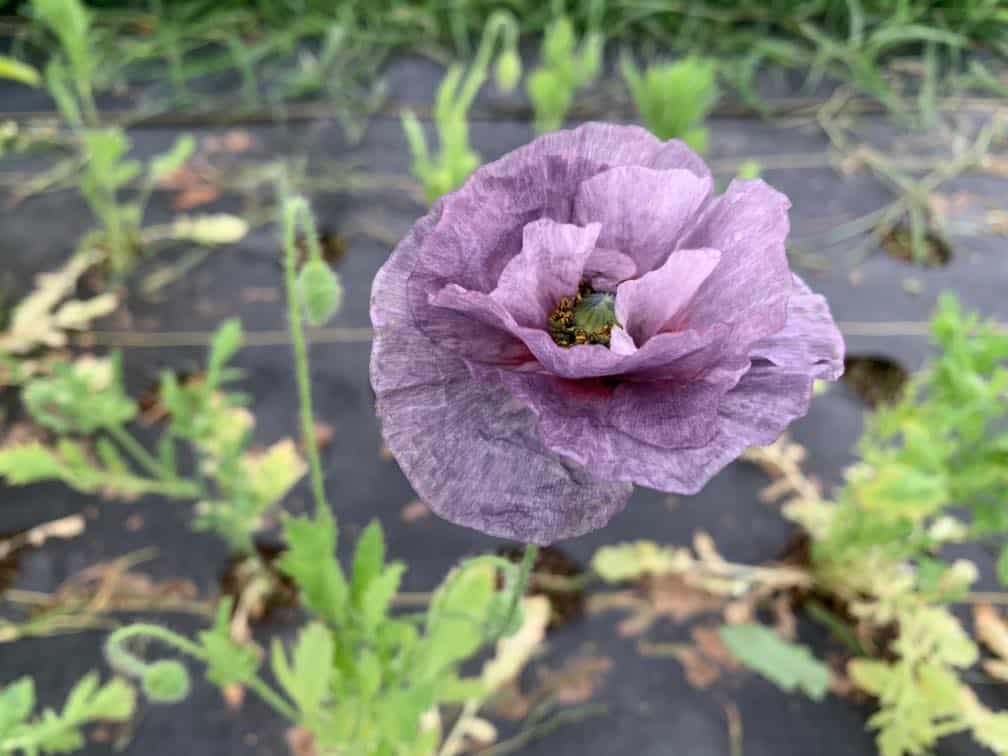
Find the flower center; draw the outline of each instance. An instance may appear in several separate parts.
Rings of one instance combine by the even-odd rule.
[[[568,347],[585,344],[600,344],[609,347],[611,330],[614,325],[619,325],[615,312],[615,295],[610,292],[595,292],[589,283],[583,281],[574,297],[562,297],[549,319],[549,332],[555,343],[563,347]]]

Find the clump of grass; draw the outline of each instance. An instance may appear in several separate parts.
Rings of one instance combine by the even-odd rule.
[[[255,106],[310,94],[346,97],[360,108],[360,88],[371,83],[390,53],[409,50],[441,56],[470,56],[483,29],[499,5],[483,0],[447,4],[421,0],[376,0],[372,2],[305,0],[232,0],[208,5],[200,0],[177,0],[171,3],[154,2],[141,11],[124,4],[90,8],[94,31],[89,41],[102,83],[170,80],[175,104],[199,104],[192,86],[200,78],[233,71],[241,76],[240,106]],[[575,31],[600,30],[608,41],[643,43],[674,57],[700,53],[722,62],[725,76],[753,104],[759,103],[754,76],[769,65],[807,72],[810,86],[828,76],[837,78],[892,107],[906,106],[908,101],[888,62],[933,46],[934,70],[959,76],[943,76],[942,86],[965,83],[990,90],[990,71],[974,67],[971,51],[983,49],[996,59],[1008,59],[1008,41],[1003,34],[1008,12],[997,0],[961,0],[952,4],[926,0],[778,0],[771,4],[756,0],[676,0],[644,6],[632,0],[573,0],[563,3],[513,0],[508,7],[520,20],[522,37],[542,36],[560,15],[568,19]],[[47,50],[51,33],[29,25],[19,30],[13,53],[19,57],[25,46]]]

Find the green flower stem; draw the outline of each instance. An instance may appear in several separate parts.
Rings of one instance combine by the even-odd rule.
[[[208,662],[208,655],[202,647],[179,634],[161,626],[143,623],[138,623],[115,630],[108,638],[105,647],[106,655],[112,667],[133,678],[142,678],[152,665],[125,649],[125,643],[134,638],[143,637],[159,641],[172,648],[204,663]],[[259,677],[255,675],[243,683],[277,712],[295,724],[300,721],[297,711]]]
[[[467,111],[486,78],[496,43],[500,38],[502,49],[515,51],[517,47],[518,28],[512,14],[506,11],[498,10],[488,19],[473,63],[459,91],[458,102],[462,107],[462,112]]]
[[[324,488],[324,479],[315,431],[312,403],[309,359],[296,285],[297,273],[297,255],[296,230],[299,213],[302,218],[311,217],[307,202],[301,197],[294,197],[286,200],[283,206],[285,268],[285,282],[288,322],[294,356],[303,440],[309,463],[311,485],[317,511],[330,511]],[[306,229],[308,238],[314,234],[314,228],[312,223]],[[311,255],[315,254],[312,242],[307,241]]]
[[[531,573],[539,553],[539,547],[533,544],[526,544],[524,552],[512,590],[509,606],[504,625],[505,632],[509,632],[516,619],[521,601],[526,591]]]

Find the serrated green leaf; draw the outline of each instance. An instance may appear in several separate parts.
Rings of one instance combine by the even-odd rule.
[[[859,658],[850,661],[847,666],[847,670],[853,682],[861,689],[879,698],[885,697],[893,682],[895,674],[893,668],[890,664],[881,661]]]
[[[243,329],[240,319],[232,318],[221,324],[215,333],[209,351],[206,375],[206,384],[213,390],[220,384],[222,373],[226,364],[237,354],[241,347],[243,336]]]
[[[335,556],[336,544],[336,524],[330,512],[320,510],[314,518],[290,517],[285,520],[283,527],[287,550],[277,562],[278,568],[299,586],[305,606],[330,625],[341,624],[345,615],[348,596],[348,585]]]
[[[474,654],[487,640],[488,622],[495,604],[495,570],[486,563],[477,562],[464,564],[451,573],[433,596],[428,615],[425,643],[426,651],[423,662],[427,669],[434,673]]]
[[[351,599],[356,607],[361,607],[364,594],[371,582],[380,575],[384,565],[385,555],[384,533],[380,522],[376,519],[371,521],[361,534],[357,542],[354,553],[350,591]]]
[[[369,632],[376,628],[385,620],[389,607],[397,592],[406,566],[396,562],[386,567],[380,575],[370,581],[365,589],[359,606],[360,620],[365,632]]]
[[[126,395],[122,381],[120,360],[117,355],[110,359],[82,358],[73,363],[56,365],[51,376],[33,379],[26,383],[22,392],[23,401],[35,420],[58,433],[78,433],[91,434],[100,429],[120,426],[132,420],[137,411],[136,403]]]
[[[221,688],[236,683],[241,684],[246,683],[254,677],[260,665],[259,658],[252,648],[237,643],[231,638],[229,625],[232,605],[231,600],[221,601],[213,629],[199,633],[199,640],[206,652],[207,670],[206,677]]]
[[[822,700],[828,691],[831,678],[829,668],[817,659],[803,646],[784,640],[767,627],[757,624],[723,625],[718,633],[734,656],[741,662],[786,691],[799,689],[814,700]]]
[[[380,691],[382,684],[382,668],[379,659],[372,651],[365,649],[359,653],[355,665],[361,697],[365,699],[373,698]]]
[[[13,727],[22,723],[30,717],[35,705],[35,687],[32,678],[24,677],[10,684],[0,690],[0,744],[4,734],[10,731]]]
[[[293,650],[293,665],[289,662],[282,645],[278,640],[273,643],[271,655],[272,668],[279,682],[302,712],[310,716],[318,714],[331,694],[330,688],[333,672],[333,657],[334,645],[329,629],[319,623],[312,623],[303,629]]]
[[[0,449],[0,473],[11,485],[25,485],[39,481],[64,479],[64,465],[58,456],[38,442],[34,441],[29,443],[6,446]]]

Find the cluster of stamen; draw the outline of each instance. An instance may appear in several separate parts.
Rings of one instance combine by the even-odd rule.
[[[613,295],[605,292],[595,292],[589,282],[582,281],[576,294],[571,297],[562,297],[549,318],[549,332],[555,343],[562,347],[571,347],[576,345],[597,344],[609,347],[612,327],[616,325]]]

